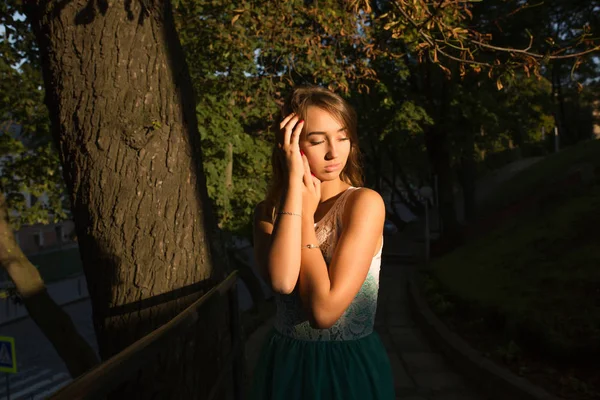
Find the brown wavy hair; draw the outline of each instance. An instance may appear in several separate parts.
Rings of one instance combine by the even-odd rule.
[[[358,146],[357,123],[356,113],[350,104],[337,94],[327,89],[317,86],[299,86],[293,89],[281,108],[281,118],[274,120],[273,131],[278,135],[280,121],[292,112],[298,114],[300,119],[306,119],[308,106],[315,106],[328,112],[346,128],[351,147],[347,162],[340,175],[341,180],[352,186],[363,186],[363,175],[360,150]],[[284,177],[284,157],[275,140],[271,156],[272,174],[266,197],[266,205],[274,215],[283,191]]]

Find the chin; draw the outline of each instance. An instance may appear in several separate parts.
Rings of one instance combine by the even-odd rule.
[[[340,179],[340,176],[341,172],[329,173],[325,172],[321,174],[319,175],[321,176],[316,176],[321,182],[332,181]]]

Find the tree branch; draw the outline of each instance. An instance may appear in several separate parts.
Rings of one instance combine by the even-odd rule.
[[[461,52],[472,54],[471,49],[464,46],[463,41],[459,40],[461,47],[456,46],[451,43],[444,33],[442,29],[439,29],[439,33],[443,36],[443,39],[433,39],[423,31],[423,27],[432,20],[437,19],[437,12],[442,8],[446,7],[444,0],[436,4],[436,8],[425,21],[420,24],[415,21],[398,1],[391,2],[395,8],[402,16],[416,31],[417,35],[421,37],[428,45],[430,51],[438,52],[445,57],[451,60],[461,63],[489,67],[493,67],[491,63],[477,61],[468,59],[466,54],[461,57],[453,55],[444,50],[440,44],[444,44],[453,48]],[[530,34],[530,41],[528,46],[524,49],[520,49],[507,47],[495,46],[467,36],[463,40],[479,47],[497,52],[510,53],[530,57],[537,60],[556,60],[577,58],[600,50],[600,44],[589,49],[575,53],[564,55],[558,55],[572,48],[572,47],[563,48],[551,54],[541,54],[529,51],[533,45],[534,38]],[[459,1],[451,2],[451,4],[466,3],[474,2],[470,0]],[[441,22],[442,28],[451,29]],[[427,5],[433,5],[433,3]]]

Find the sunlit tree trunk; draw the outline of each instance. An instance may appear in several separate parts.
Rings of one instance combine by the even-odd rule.
[[[165,323],[223,278],[226,267],[206,189],[191,80],[175,29],[169,1],[98,2],[83,0],[60,2],[38,0],[27,3],[26,11],[41,50],[47,105],[50,111],[53,136],[61,158],[94,314],[93,318],[101,357],[105,360]],[[132,376],[112,397],[122,399],[186,399],[206,397],[223,365],[223,354],[229,342],[226,311],[219,312],[221,304],[211,303],[214,310],[186,334],[172,339],[171,344],[141,372]]]

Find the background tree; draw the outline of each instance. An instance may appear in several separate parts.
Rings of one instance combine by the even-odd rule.
[[[93,319],[101,357],[105,360],[136,340],[162,325],[223,278],[227,268],[207,196],[192,85],[176,32],[169,1],[153,1],[116,3],[85,1],[61,2],[37,1],[25,3],[25,10],[38,44],[54,141],[57,146],[69,195],[94,315]],[[118,398],[194,398],[206,396],[221,368],[228,341],[225,311],[201,316],[198,325],[181,337],[175,338],[159,357],[113,394]],[[214,310],[222,310],[222,304],[213,304]]]
[[[598,5],[579,3],[575,10],[579,16],[564,28],[573,30],[572,34],[556,34],[549,41],[542,28],[547,29],[550,19],[540,18],[538,9],[532,10],[527,3],[509,1],[485,2],[444,1],[434,2],[397,0],[365,3],[373,7],[375,31],[378,38],[375,53],[378,58],[388,58],[387,68],[398,71],[401,77],[392,73],[396,81],[404,81],[403,88],[393,85],[394,89],[404,93],[414,93],[406,99],[420,105],[434,122],[425,127],[425,138],[430,164],[439,181],[440,209],[445,228],[452,233],[458,229],[454,201],[454,152],[461,150],[453,144],[460,136],[470,142],[473,135],[452,136],[453,127],[451,106],[454,96],[463,91],[464,81],[468,76],[473,81],[474,75],[481,74],[480,82],[489,79],[495,81],[498,89],[518,80],[517,70],[540,77],[547,70],[546,66],[549,60],[571,60],[573,67],[581,65],[600,49],[597,37],[597,19],[590,14]],[[556,1],[542,4],[545,16],[568,10],[567,2]],[[461,168],[466,172],[473,168]],[[475,94],[471,89],[469,96]]]
[[[322,84],[349,96],[352,87],[368,88],[366,82],[373,82],[373,72],[367,63],[372,45],[368,32],[370,27],[363,25],[364,17],[356,13],[349,3],[333,1],[306,2],[302,1],[256,3],[248,1],[235,2],[196,0],[180,0],[175,2],[175,17],[198,97],[197,112],[202,143],[208,190],[222,228],[237,235],[250,235],[251,215],[256,204],[264,198],[270,171],[270,155],[274,137],[271,127],[287,90],[296,84]]]

